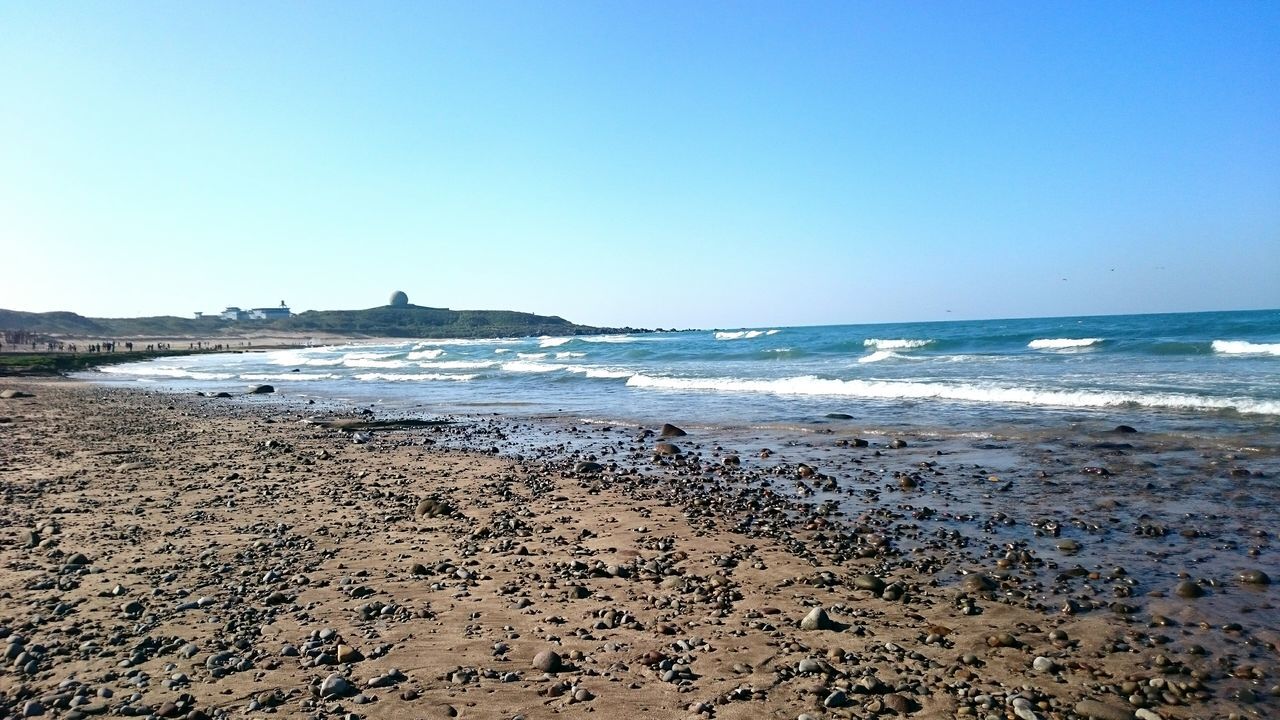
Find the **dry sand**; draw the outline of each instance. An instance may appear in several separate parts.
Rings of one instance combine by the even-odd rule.
[[[1017,593],[1019,577],[1049,572],[1025,557],[975,549],[973,559],[987,566],[958,584],[930,572],[927,555],[886,565],[892,534],[873,512],[853,520],[855,545],[832,551],[828,526],[768,492],[711,493],[706,479],[732,484],[736,465],[691,472],[677,460],[651,457],[655,439],[638,439],[626,454],[594,468],[564,456],[519,460],[488,454],[489,436],[468,440],[467,427],[393,430],[360,445],[347,433],[306,423],[300,408],[143,393],[64,381],[8,380],[0,387],[33,395],[0,400],[0,648],[0,716],[157,715],[163,717],[573,718],[866,718],[879,716],[1013,718],[1201,718],[1278,716],[1276,637],[1240,628],[1201,627],[1122,610],[1067,614]],[[801,620],[820,606],[830,619],[822,629],[802,629]],[[909,534],[913,518],[883,507],[898,532]],[[476,452],[444,449],[438,436]]]

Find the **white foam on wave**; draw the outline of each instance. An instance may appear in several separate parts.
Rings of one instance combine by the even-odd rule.
[[[907,356],[905,356],[892,350],[878,350],[867,355],[859,358],[857,362],[862,363],[869,363],[878,362],[891,359],[906,359]]]
[[[635,373],[626,383],[629,387],[664,390],[705,391],[786,395],[858,397],[873,399],[951,400],[984,403],[1018,404],[1053,407],[1094,408],[1128,406],[1189,410],[1234,410],[1241,413],[1280,415],[1280,401],[1258,400],[1247,398],[1216,398],[1174,393],[1143,393],[1123,391],[1070,391],[998,386],[986,384],[955,384],[894,381],[838,380],[808,376],[766,380],[726,378],[699,378],[655,377]]]
[[[1049,350],[1075,349],[1089,347],[1103,342],[1102,338],[1082,338],[1078,339],[1068,338],[1051,338],[1049,339],[1035,339],[1028,343],[1028,347],[1032,349]]]
[[[478,375],[470,374],[418,373],[390,374],[386,373],[363,373],[353,376],[359,381],[384,381],[399,382],[430,381],[451,381],[464,382],[474,380]]]
[[[598,335],[594,336],[580,336],[579,339],[585,342],[598,343],[606,343],[619,344],[636,342],[638,339],[629,335]]]
[[[406,360],[379,359],[386,356],[379,356],[367,354],[351,354],[356,356],[348,356],[343,358],[342,363],[343,366],[353,368],[369,368],[396,369],[409,367],[411,363]]]
[[[1280,356],[1280,343],[1263,344],[1244,341],[1222,340],[1213,340],[1212,345],[1213,352],[1230,355],[1265,355]]]
[[[132,376],[140,378],[153,378],[160,377],[178,379],[213,380],[227,380],[234,379],[237,375],[230,373],[216,373],[196,371],[180,368],[146,365],[108,365],[99,368],[101,372],[112,374]]]
[[[552,372],[565,369],[567,366],[553,363],[533,362],[525,360],[505,362],[501,365],[502,371],[517,373],[543,373]]]
[[[498,348],[494,350],[494,354],[503,354],[512,352],[512,350],[508,348]]]
[[[555,337],[543,336],[539,338],[539,347],[545,348],[558,347],[571,341],[573,339],[569,337]]]
[[[323,348],[321,349],[296,349],[269,351],[265,356],[268,362],[275,365],[286,366],[331,366],[342,365],[343,357],[325,357],[336,350],[332,348]],[[321,357],[312,357],[316,354],[321,354]]]
[[[614,379],[629,378],[636,374],[634,371],[621,368],[617,368],[598,366],[566,366],[562,368],[568,371],[584,375],[589,378],[606,379]]]
[[[875,348],[878,350],[901,350],[921,348],[930,344],[934,341],[930,339],[891,339],[869,338],[863,341],[864,347]]]
[[[310,381],[329,380],[340,379],[340,375],[329,373],[302,373],[279,373],[275,374],[267,373],[244,373],[238,377],[243,380],[258,381]]]
[[[547,358],[550,353],[517,353],[517,357],[526,360],[539,360]]]
[[[417,366],[428,369],[478,369],[494,367],[500,364],[496,361],[488,361],[480,360],[476,361],[460,360],[448,360],[442,361],[419,363]]]
[[[714,333],[714,338],[717,340],[753,339],[758,337],[776,334],[781,331],[776,329],[766,330],[767,331],[757,330],[727,331],[718,331]]]
[[[418,350],[410,352],[406,355],[406,360],[432,360],[441,357],[446,351],[440,348]]]
[[[566,351],[556,353],[555,356],[558,359],[578,358],[585,357],[587,353],[580,352]]]
[[[432,347],[445,346],[466,346],[519,344],[525,341],[518,338],[476,338],[472,339],[464,338],[443,338],[439,339],[424,339],[419,341],[413,347],[414,351]]]

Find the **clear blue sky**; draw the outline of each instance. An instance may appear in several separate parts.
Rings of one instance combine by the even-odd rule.
[[[1272,2],[519,2],[499,3],[7,2],[0,13],[0,307],[104,316],[175,314],[289,302],[295,310],[371,307],[403,288],[418,305],[522,309],[594,324],[650,326],[744,326],[1280,307],[1280,4]]]

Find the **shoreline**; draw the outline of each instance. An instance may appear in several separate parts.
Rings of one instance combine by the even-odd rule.
[[[1164,718],[1264,717],[1277,711],[1279,619],[1272,586],[1240,582],[1236,575],[1262,568],[1277,580],[1275,458],[1238,458],[1214,449],[1150,447],[1141,435],[1106,440],[1114,445],[910,438],[906,447],[838,445],[838,435],[783,445],[779,435],[688,426],[670,456],[659,451],[661,417],[641,429],[475,416],[439,428],[375,431],[360,444],[349,434],[304,423],[315,409],[276,401],[238,403],[80,382],[0,380],[0,389],[26,389],[36,397],[0,400],[8,451],[0,456],[6,499],[0,628],[46,650],[29,673],[5,667],[3,704],[11,713],[40,698],[53,716],[68,716],[56,686],[74,671],[88,705],[158,709],[168,701],[184,714],[256,713],[273,702],[284,715],[353,712],[359,717],[458,716],[792,717],[1005,717],[1073,718],[1143,709]],[[841,628],[803,631],[800,621],[819,605]],[[544,649],[558,652],[565,668],[546,675],[531,664]],[[419,502],[434,497],[450,506],[448,515],[414,517]],[[333,675],[353,687],[328,699],[311,690]],[[1195,500],[1214,504],[1199,517],[1177,520]],[[339,662],[338,638],[366,659]],[[31,549],[21,533],[51,522]],[[1130,558],[1119,575],[1107,567],[1117,555]],[[160,639],[154,648],[131,651],[147,635]]]

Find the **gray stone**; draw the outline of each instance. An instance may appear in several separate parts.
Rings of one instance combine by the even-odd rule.
[[[1033,661],[1032,665],[1035,670],[1041,672],[1051,672],[1056,668],[1056,664],[1052,659],[1042,656],[1038,656]]]
[[[676,456],[680,455],[680,451],[679,447],[672,443],[666,442],[659,442],[654,445],[654,454],[659,455],[663,455]]]
[[[829,630],[834,629],[834,625],[825,611],[822,607],[814,607],[801,621],[800,626],[802,630],[810,631],[819,630]]]
[[[1135,720],[1134,712],[1126,708],[1105,703],[1091,699],[1085,699],[1078,702],[1074,709],[1077,714],[1093,720]]]
[[[320,694],[322,698],[332,698],[345,696],[351,692],[351,685],[345,678],[337,674],[331,674],[320,685]]]
[[[806,674],[819,673],[823,672],[823,666],[821,662],[812,658],[804,658],[797,665],[797,672],[801,674]]]
[[[878,594],[885,589],[886,583],[881,579],[873,575],[867,574],[862,574],[853,579],[853,583],[856,588],[863,590],[868,590]]]

